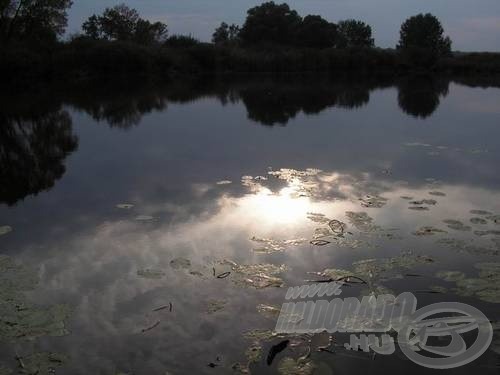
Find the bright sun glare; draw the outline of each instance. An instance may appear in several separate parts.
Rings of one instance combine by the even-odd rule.
[[[268,224],[291,224],[305,219],[308,213],[311,209],[311,200],[307,197],[297,197],[293,194],[297,191],[291,187],[285,187],[275,194],[269,188],[262,188],[256,193],[245,198],[241,204],[241,208],[257,220],[264,221]]]

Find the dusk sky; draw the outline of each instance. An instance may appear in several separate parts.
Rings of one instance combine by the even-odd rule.
[[[467,51],[500,51],[500,0],[288,0],[288,4],[303,16],[309,14],[319,14],[330,21],[336,22],[342,19],[353,18],[365,21],[371,25],[373,29],[376,45],[383,47],[394,47],[397,42],[400,25],[407,17],[423,12],[433,13],[442,21],[445,31],[453,40],[453,49]],[[76,0],[70,11],[68,33],[79,32],[81,23],[93,13],[101,13],[104,8],[123,2],[128,5],[139,10],[143,18],[168,23],[170,34],[191,34],[202,41],[208,41],[215,27],[223,21],[240,24],[244,21],[247,9],[263,2],[254,0],[130,0],[126,1],[114,0]]]

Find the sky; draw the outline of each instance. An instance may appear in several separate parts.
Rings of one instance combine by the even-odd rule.
[[[397,43],[401,23],[408,17],[416,14],[429,12],[435,15],[441,20],[446,34],[453,38],[453,50],[470,51],[500,51],[500,0],[287,0],[288,4],[302,15],[317,14],[332,22],[350,18],[358,19],[371,24],[377,47],[394,47]],[[223,21],[230,23],[243,24],[246,14],[246,10],[263,2],[258,0],[75,0],[69,14],[68,34],[78,32],[84,20],[94,13],[101,13],[106,7],[110,7],[122,2],[138,10],[143,18],[168,23],[170,34],[190,34],[203,41],[209,41],[213,30]]]

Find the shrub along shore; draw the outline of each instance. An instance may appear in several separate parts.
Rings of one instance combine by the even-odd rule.
[[[5,83],[29,83],[35,81],[67,80],[74,82],[91,79],[138,79],[168,79],[184,75],[223,73],[246,73],[259,72],[280,73],[303,72],[327,72],[331,73],[352,71],[377,72],[387,72],[397,74],[422,71],[451,74],[476,74],[487,75],[500,73],[500,53],[456,53],[440,58],[431,66],[417,66],[396,50],[372,48],[326,49],[315,49],[275,46],[252,48],[222,46],[206,43],[197,43],[193,45],[169,47],[165,46],[143,46],[129,42],[111,41],[92,41],[84,39],[58,45],[53,48],[40,50],[19,45],[2,51],[0,62],[0,79]]]

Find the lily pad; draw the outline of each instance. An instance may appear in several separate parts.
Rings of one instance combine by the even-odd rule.
[[[476,215],[483,216],[492,215],[492,213],[488,211],[482,210],[471,210],[469,211],[472,215]]]
[[[408,209],[416,211],[428,211],[429,209],[428,207],[422,206],[409,206]]]
[[[447,233],[446,231],[430,226],[425,226],[412,233],[416,236],[431,236],[436,234]]]
[[[154,220],[154,217],[149,215],[139,215],[135,217],[136,222],[137,221],[144,222],[149,222]]]
[[[47,307],[36,306],[30,303],[26,297],[25,292],[34,290],[37,285],[38,281],[37,273],[30,269],[21,265],[16,264],[10,257],[4,256],[0,256],[0,339],[15,340],[30,340],[44,336],[62,336],[69,333],[66,328],[65,321],[69,318],[71,311],[67,305],[55,305]]]
[[[308,359],[300,358],[296,360],[290,357],[284,357],[279,363],[277,369],[279,374],[284,375],[312,375],[315,370],[315,366],[313,362]]]
[[[348,219],[349,223],[357,229],[362,232],[373,232],[381,229],[373,223],[373,219],[365,212],[357,212],[347,211],[345,214]]]
[[[277,266],[272,264],[261,264],[239,265],[233,262],[232,269],[236,276],[231,279],[234,283],[240,286],[244,286],[253,287],[257,289],[260,289],[268,287],[281,287],[285,284],[280,277],[276,276],[285,272],[289,269],[284,265]]]
[[[227,303],[227,301],[223,300],[209,300],[207,306],[207,312],[208,314],[212,314],[224,309],[224,308]]]
[[[464,225],[461,221],[452,219],[447,219],[442,221],[446,224],[447,224],[447,227],[454,230],[461,231],[470,231],[473,229],[469,226]]]
[[[55,373],[55,369],[64,365],[64,364],[68,359],[68,357],[64,355],[57,353],[44,352],[40,353],[36,353],[29,356],[23,357],[18,358],[20,366],[19,372],[22,374],[33,375],[52,375]]]
[[[117,204],[116,207],[120,209],[124,209],[126,210],[131,209],[135,206],[132,204],[123,203],[121,204]]]
[[[388,199],[380,196],[374,196],[368,195],[364,197],[359,199],[360,200],[361,206],[368,208],[381,208],[387,204]]]
[[[459,280],[465,279],[465,275],[463,272],[457,271],[441,271],[436,274],[436,277],[443,279],[443,280],[451,282],[455,282]]]
[[[160,279],[164,277],[165,275],[165,273],[163,271],[154,269],[142,269],[137,271],[137,275],[142,278],[149,279]]]
[[[191,266],[191,262],[189,259],[183,258],[176,258],[172,260],[171,259],[170,264],[171,268],[176,269],[189,269]]]
[[[13,230],[11,226],[0,226],[0,236],[10,233]]]
[[[447,195],[443,192],[437,191],[431,191],[427,194],[435,196],[442,197],[446,196]]]
[[[319,213],[310,212],[308,213],[307,214],[307,218],[312,221],[318,223],[324,224],[329,223],[330,219],[328,218],[323,214]]]
[[[470,219],[470,221],[471,223],[477,225],[484,225],[488,223],[488,221],[482,218],[478,217],[474,217]]]

